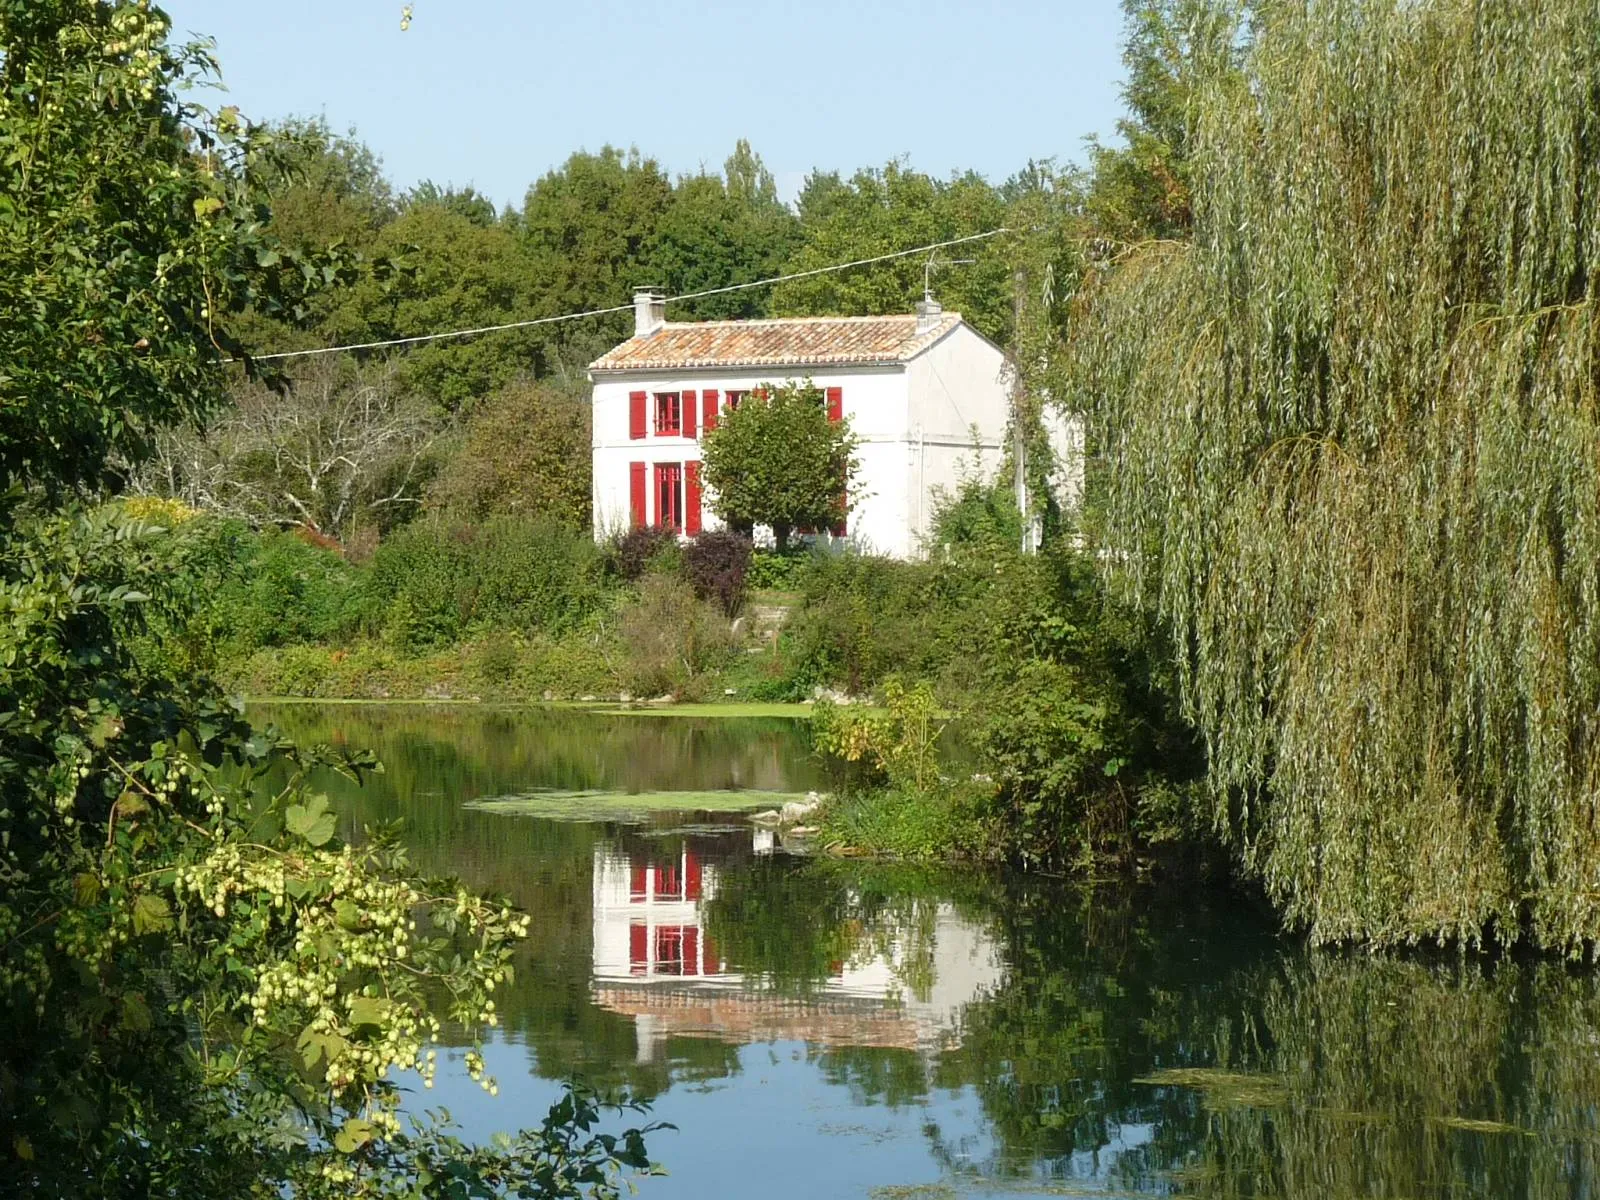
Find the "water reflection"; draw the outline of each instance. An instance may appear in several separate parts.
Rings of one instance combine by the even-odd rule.
[[[434,1094],[479,1134],[535,1117],[554,1083],[574,1073],[655,1098],[657,1115],[680,1128],[654,1147],[673,1175],[646,1183],[644,1197],[872,1195],[873,1188],[926,1184],[989,1195],[1086,1194],[1234,1197],[1592,1197],[1600,1187],[1600,990],[1592,973],[1552,963],[1387,960],[1312,952],[1277,937],[1260,913],[1206,889],[1077,890],[1060,882],[794,857],[745,826],[674,821],[624,826],[508,818],[462,809],[474,797],[549,786],[614,786],[594,776],[683,789],[722,786],[734,775],[798,791],[812,769],[800,732],[781,724],[616,720],[584,726],[582,714],[399,713],[298,709],[288,713],[296,737],[371,745],[389,768],[364,791],[328,783],[349,831],[400,816],[419,866],[507,894],[536,918],[502,1007],[506,1028],[491,1057],[503,1087],[495,1107],[446,1077]]]
[[[965,919],[948,902],[919,905],[869,929],[858,922],[855,938],[797,991],[784,990],[779,977],[729,961],[706,926],[707,909],[715,903],[723,870],[686,844],[669,854],[605,846],[594,849],[593,996],[599,1007],[633,1019],[640,1061],[660,1060],[670,1037],[701,1037],[736,1043],[797,1040],[814,1047],[872,1046],[930,1053],[959,1045],[961,1017],[967,1006],[994,990],[1005,976],[999,949],[983,928]],[[766,852],[767,841],[757,829],[752,840],[753,852]],[[843,895],[844,907],[859,906],[860,896]]]

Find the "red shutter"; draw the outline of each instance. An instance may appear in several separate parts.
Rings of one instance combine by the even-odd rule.
[[[630,975],[646,975],[648,966],[648,929],[646,925],[636,923],[629,926],[629,947]]]
[[[686,513],[684,530],[688,536],[699,535],[702,527],[702,498],[699,476],[700,466],[699,462],[688,462],[686,466]]]
[[[642,462],[634,462],[629,465],[630,488],[630,512],[632,528],[645,527],[649,523],[646,507],[646,464]]]
[[[681,394],[682,412],[682,435],[693,440],[697,435],[697,397],[695,391],[685,391]]]
[[[708,389],[702,392],[703,410],[703,418],[702,425],[703,431],[708,432],[714,430],[717,426],[718,404],[718,392],[713,389]]]
[[[645,438],[647,431],[647,393],[642,391],[630,392],[630,410],[629,433],[630,439],[636,440]]]
[[[842,418],[842,388],[827,388],[826,393],[828,419],[833,422],[839,422]]]

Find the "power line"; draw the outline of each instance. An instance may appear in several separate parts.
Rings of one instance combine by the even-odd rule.
[[[304,350],[277,352],[253,356],[255,361],[269,361],[410,345],[532,327],[630,311],[634,305],[625,304],[602,308],[482,327]],[[663,303],[674,303],[771,285],[837,272],[987,239],[1011,231],[1004,226],[993,230],[858,260],[788,274],[777,277],[667,297]]]
[[[667,298],[667,303],[694,299],[825,274],[895,259],[990,238],[1011,231],[1004,226],[990,231],[850,262],[803,271],[771,279],[726,286]]]

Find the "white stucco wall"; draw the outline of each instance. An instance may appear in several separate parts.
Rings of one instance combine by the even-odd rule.
[[[909,465],[913,503],[908,525],[910,543],[919,550],[924,546],[940,496],[954,494],[969,476],[990,481],[1003,463],[1010,408],[1008,368],[1000,349],[963,324],[909,364]]]
[[[630,521],[629,465],[699,461],[699,441],[680,437],[629,438],[629,394],[635,390],[649,393],[717,390],[719,394],[808,379],[817,387],[842,389],[843,410],[859,440],[859,467],[851,488],[850,541],[864,550],[906,558],[920,554],[938,488],[954,490],[974,468],[987,479],[1000,465],[1009,405],[1002,352],[962,325],[908,364],[873,368],[647,371],[595,374],[593,394],[594,530],[599,541],[627,528]],[[720,528],[708,495],[704,508],[703,528]],[[648,520],[657,521],[653,488],[647,485]],[[980,436],[975,445],[972,430],[975,424]]]

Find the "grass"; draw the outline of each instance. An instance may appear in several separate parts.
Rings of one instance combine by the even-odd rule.
[[[469,801],[464,807],[497,814],[572,821],[642,819],[652,814],[667,812],[697,813],[706,812],[743,813],[778,807],[804,797],[798,793],[759,791],[662,791],[631,793],[616,791],[572,791],[548,790]]]

